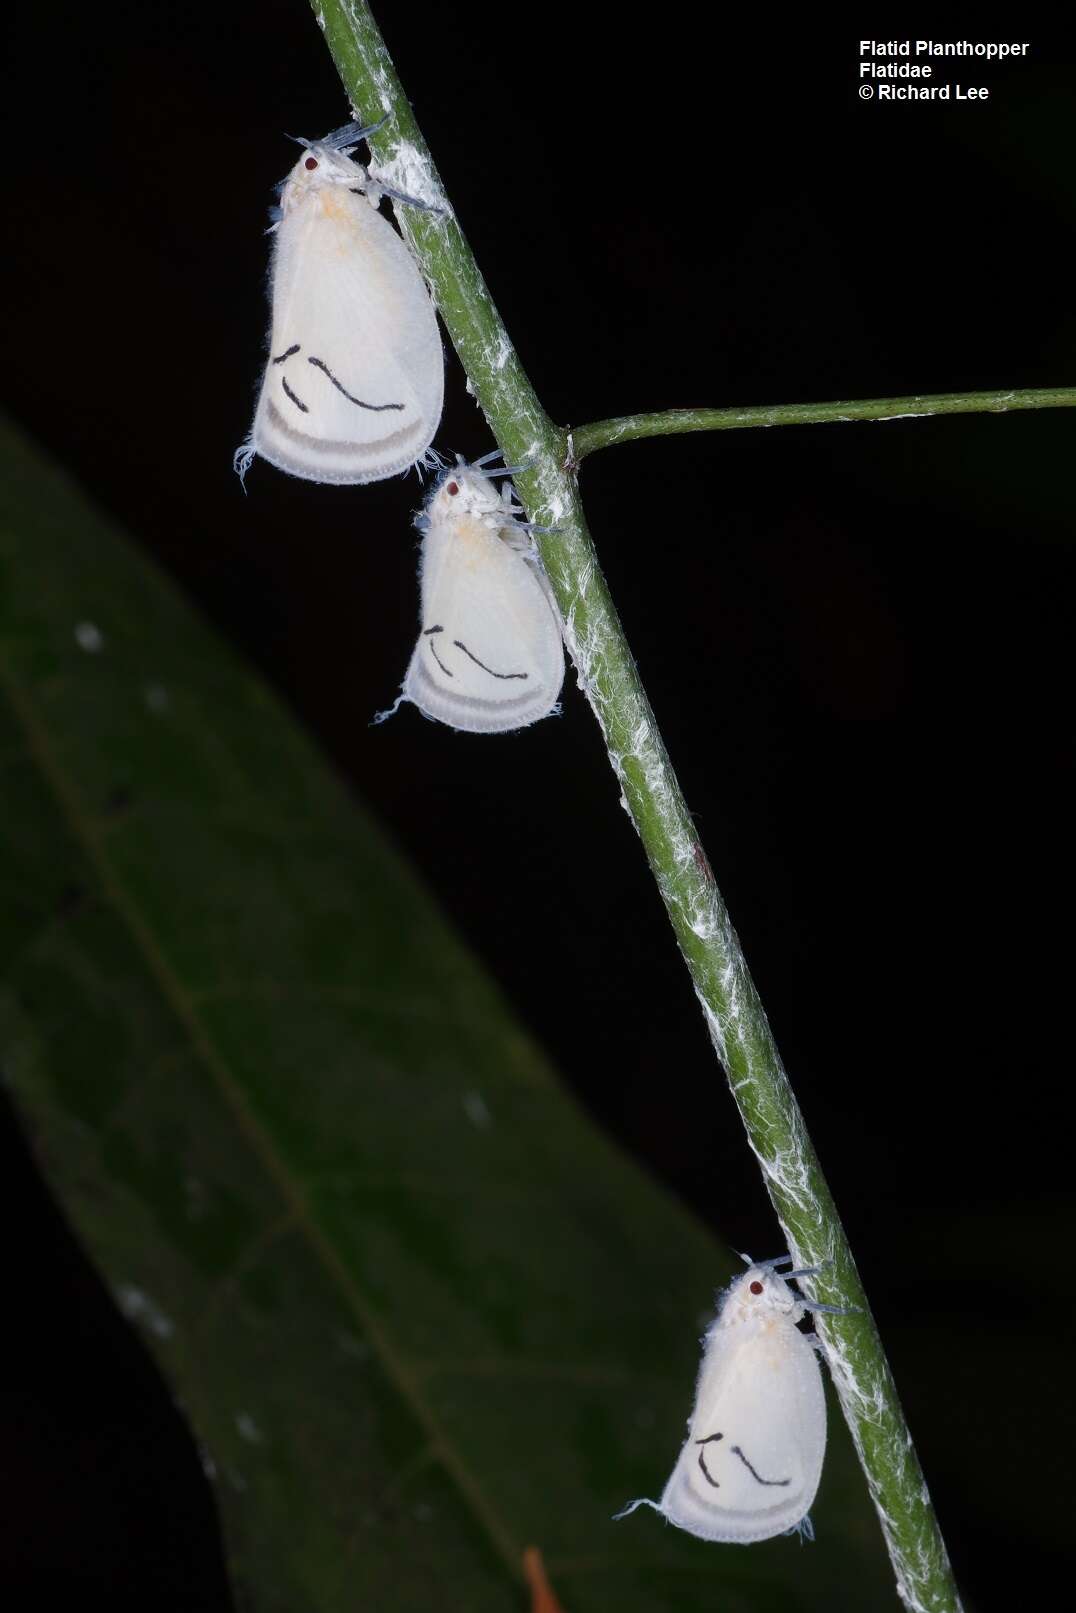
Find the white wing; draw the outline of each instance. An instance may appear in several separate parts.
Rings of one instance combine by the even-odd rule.
[[[713,1331],[702,1363],[688,1437],[657,1508],[673,1523],[707,1540],[746,1543],[766,1539],[795,1527],[808,1512],[818,1487],[826,1440],[824,1391],[819,1366],[812,1346],[789,1319],[773,1317]]]
[[[443,352],[433,307],[420,274],[403,241],[362,195],[340,183],[310,194],[285,213],[278,227],[272,278],[272,325],[269,356],[250,441],[256,453],[293,475],[322,482],[361,483],[382,479],[406,469],[426,452],[440,419],[443,393]]]
[[[402,695],[427,715],[458,729],[476,732],[502,732],[527,726],[547,715],[557,701],[563,679],[564,657],[560,622],[544,581],[522,552],[479,519],[469,516],[431,526],[424,543],[421,580],[422,616],[420,636],[403,683]]]

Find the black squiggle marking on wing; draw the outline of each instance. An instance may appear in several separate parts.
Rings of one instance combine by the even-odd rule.
[[[308,362],[323,372],[331,382],[347,399],[360,408],[373,412],[382,412],[388,410],[404,410],[404,403],[389,403],[381,405],[374,405],[358,399],[351,395],[333,374],[327,365],[320,358],[313,356],[308,356]]]
[[[432,638],[430,638],[428,647],[434,659],[447,678],[454,678],[454,673],[443,663],[438,655]],[[443,631],[442,627],[428,630],[429,633],[433,633]]]
[[[701,1471],[709,1484],[716,1488],[720,1487],[719,1481],[715,1480],[710,1473],[705,1462],[705,1453],[700,1450],[698,1460]],[[701,1446],[711,1442],[723,1440],[723,1434],[719,1432],[695,1442],[696,1444]]]
[[[737,1455],[758,1483],[765,1486],[780,1487],[788,1486],[791,1481],[790,1477],[780,1480],[769,1480],[762,1478],[744,1454],[739,1446],[730,1447],[733,1454]]]
[[[298,397],[290,387],[287,380],[282,378],[282,388],[287,397],[297,406],[300,411],[305,413],[309,412],[308,406]]]
[[[281,364],[289,357],[300,351],[300,344],[295,344],[278,356],[271,359],[272,364]]]
[[[454,640],[453,644],[472,660],[478,666],[492,676],[500,680],[511,680],[515,679],[528,680],[529,674],[525,672],[501,673],[495,671],[487,666],[482,662],[459,640]]]

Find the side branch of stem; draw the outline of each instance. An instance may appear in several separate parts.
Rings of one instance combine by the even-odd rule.
[[[583,425],[572,431],[573,458],[576,464],[593,451],[620,443],[665,435],[778,426],[860,421],[881,421],[983,412],[997,413],[1048,408],[1076,407],[1076,386],[1045,389],[1010,389],[994,391],[934,394],[815,403],[712,409],[702,408],[640,413]]]

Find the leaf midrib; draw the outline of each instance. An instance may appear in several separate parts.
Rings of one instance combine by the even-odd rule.
[[[411,1369],[398,1353],[346,1265],[317,1222],[298,1183],[232,1075],[199,1016],[194,1001],[170,965],[155,936],[115,872],[72,783],[54,753],[44,726],[0,655],[0,683],[25,737],[28,751],[53,794],[70,831],[94,871],[103,894],[129,932],[162,995],[186,1033],[195,1056],[201,1061],[231,1112],[240,1131],[274,1183],[287,1208],[285,1212],[304,1235],[313,1254],[371,1342],[384,1371],[425,1432],[429,1443],[515,1581],[521,1578],[522,1549],[487,1498],[480,1483],[443,1430],[434,1411],[420,1391]]]

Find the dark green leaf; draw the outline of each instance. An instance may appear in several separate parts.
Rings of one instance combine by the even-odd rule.
[[[645,1512],[614,1525],[610,1515],[634,1495],[659,1493],[679,1446],[697,1365],[697,1338],[735,1261],[583,1118],[426,894],[271,696],[158,575],[15,433],[3,433],[6,485],[0,529],[0,658],[4,884],[0,1042],[5,1072],[39,1154],[76,1230],[167,1374],[214,1471],[232,1571],[245,1605],[262,1613],[445,1608],[494,1613],[523,1608],[521,1550],[538,1544],[567,1613],[857,1608],[889,1602],[885,1556],[842,1427],[834,1428],[811,1551],[786,1538],[749,1548],[704,1546]]]

